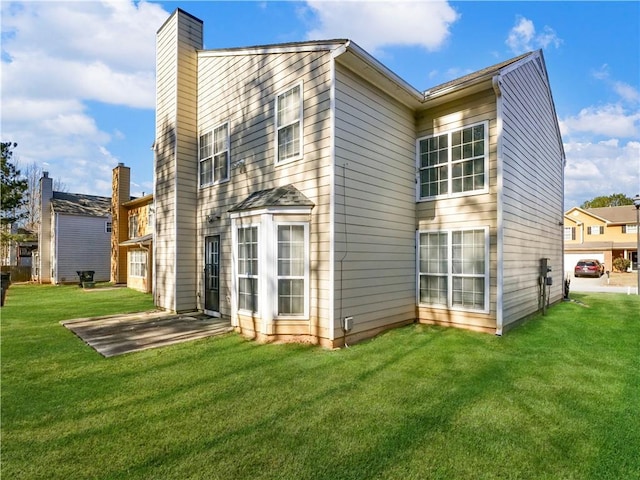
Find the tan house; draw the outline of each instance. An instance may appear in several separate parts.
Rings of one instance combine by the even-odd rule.
[[[596,259],[603,263],[608,271],[613,271],[613,259],[620,257],[630,260],[634,271],[638,268],[637,239],[637,222],[635,206],[630,205],[624,206],[584,209],[577,207],[572,208],[566,212],[564,218],[565,270],[570,273],[578,261],[585,258]]]
[[[154,217],[153,194],[135,198],[130,197],[130,168],[121,163],[113,170],[112,187],[112,204],[113,220],[111,244],[111,282],[118,284],[126,283],[127,287],[147,293],[152,291],[153,281],[153,233]]]
[[[203,50],[203,22],[178,8],[157,33],[157,97],[155,155],[155,302],[158,307],[176,312],[197,310],[228,318],[240,333],[266,341],[306,341],[334,347],[372,336],[383,330],[417,321],[459,327],[500,334],[545,305],[562,299],[564,153],[542,51],[528,53],[423,92],[415,89],[350,40],[315,41],[214,50]]]

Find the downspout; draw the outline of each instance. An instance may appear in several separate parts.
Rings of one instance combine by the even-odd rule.
[[[336,129],[335,119],[336,111],[336,58],[345,52],[350,45],[350,41],[347,42],[331,52],[330,87],[330,161],[331,168],[329,218],[329,286],[330,284],[328,299],[328,320],[329,340],[332,345],[336,338],[335,315],[335,279],[336,275],[335,258],[335,233],[336,199],[336,163],[335,139]],[[310,337],[317,333],[310,330]]]
[[[503,175],[504,171],[503,166],[503,102],[502,93],[500,89],[500,73],[492,78],[492,85],[496,98],[496,133],[497,139],[496,143],[497,157],[497,260],[497,264],[496,275],[497,279],[496,306],[496,335],[501,336],[503,332],[503,300],[504,290],[503,286],[504,278],[504,259],[503,251],[504,247],[503,204]]]

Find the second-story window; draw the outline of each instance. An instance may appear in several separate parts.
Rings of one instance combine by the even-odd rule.
[[[216,128],[212,131],[200,136],[199,155],[199,165],[200,187],[213,184],[229,179],[229,164],[230,160],[229,149],[229,123],[224,123]]]
[[[564,240],[567,241],[576,240],[576,228],[574,227],[564,227]]]
[[[454,196],[481,192],[486,190],[487,186],[488,152],[488,124],[484,122],[445,133],[418,139],[419,197],[420,199]]]
[[[276,163],[280,163],[299,158],[302,156],[302,132],[303,128],[302,121],[303,106],[302,91],[302,84],[299,84],[294,87],[276,96],[275,114],[276,134]]]
[[[129,238],[134,238],[138,236],[138,218],[137,214],[129,216],[128,235]]]

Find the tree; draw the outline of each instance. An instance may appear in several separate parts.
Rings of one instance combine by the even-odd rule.
[[[14,142],[0,142],[0,254],[3,265],[8,257],[10,243],[21,239],[21,235],[17,234],[17,230],[13,230],[19,220],[24,217],[24,206],[27,200],[27,180],[21,176],[20,172],[11,161],[13,156],[13,150],[18,144]]]
[[[1,224],[4,226],[13,224],[25,216],[23,208],[27,202],[27,192],[28,186],[27,179],[21,176],[20,172],[11,161],[13,156],[13,150],[17,145],[17,143],[7,142],[1,142],[0,191],[0,204]]]
[[[594,198],[586,201],[579,207],[585,209],[594,208],[609,207],[613,207],[627,205],[633,205],[633,200],[625,195],[621,193],[618,193],[607,196],[599,196]]]
[[[43,169],[33,162],[24,168],[24,175],[27,180],[27,201],[24,208],[25,212],[24,222],[24,226],[28,231],[37,232],[40,221],[40,180],[43,175]],[[60,192],[67,192],[68,190],[65,184],[58,179],[53,179],[53,190]]]

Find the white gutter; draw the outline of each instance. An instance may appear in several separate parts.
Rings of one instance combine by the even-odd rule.
[[[496,335],[500,336],[503,332],[503,302],[504,290],[503,286],[504,276],[504,257],[503,253],[504,245],[504,214],[503,205],[504,201],[503,194],[503,176],[504,172],[503,157],[503,100],[502,93],[500,89],[500,79],[501,75],[497,74],[492,79],[492,84],[496,97],[496,133],[497,139],[496,143],[497,149],[497,267],[496,272],[497,278],[496,307]]]
[[[423,93],[419,91],[381,63],[368,53],[349,39],[345,44],[345,50],[351,52],[357,56],[369,66],[373,70],[377,73],[391,80],[413,97],[417,101],[421,103],[425,102],[425,97]]]

